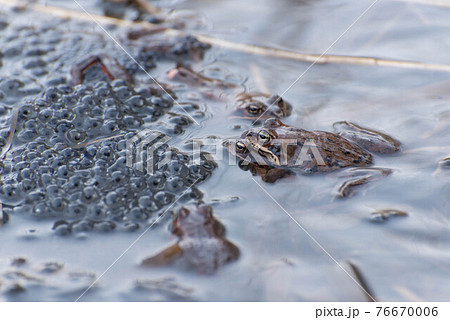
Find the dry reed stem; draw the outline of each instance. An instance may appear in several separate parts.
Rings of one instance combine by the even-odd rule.
[[[450,65],[425,63],[423,62],[382,59],[371,57],[356,56],[311,54],[279,49],[268,47],[240,43],[224,40],[201,34],[191,33],[201,42],[231,50],[251,54],[265,56],[282,59],[287,59],[322,64],[326,64],[330,63],[337,64],[343,64],[392,67],[423,70],[430,70],[450,72]],[[48,14],[67,19],[92,20],[89,16],[82,12],[54,6],[34,4],[27,4],[26,7],[36,12]],[[100,23],[107,24],[129,28],[132,27],[139,27],[145,29],[150,29],[161,28],[158,25],[146,22],[135,22],[93,14],[89,14]],[[164,32],[170,36],[186,36],[185,32],[175,29],[167,28]],[[11,7],[23,4],[23,2],[16,0],[0,0],[0,3]]]

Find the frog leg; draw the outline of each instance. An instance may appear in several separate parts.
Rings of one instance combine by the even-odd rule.
[[[84,80],[84,72],[89,68],[97,64],[99,64],[103,73],[105,74],[110,81],[117,79],[121,79],[126,81],[127,83],[132,84],[133,82],[132,78],[127,72],[122,65],[120,65],[116,59],[105,54],[91,56],[81,62],[77,64],[72,67],[70,72],[73,84],[81,84]]]
[[[177,242],[177,243],[174,244],[163,250],[157,254],[151,257],[144,259],[141,263],[142,266],[159,266],[168,264],[172,262],[176,259],[183,253],[182,249]]]
[[[341,121],[333,124],[334,129],[338,135],[350,141],[355,143],[366,150],[373,153],[386,154],[390,154],[395,153],[399,151],[401,147],[401,143],[396,139],[392,137],[385,133],[371,129],[366,128],[358,125],[354,123],[346,121]]]
[[[338,197],[342,198],[346,198],[350,197],[355,193],[355,189],[359,187],[372,181],[375,181],[380,179],[391,174],[393,170],[384,168],[353,168],[347,171],[350,173],[345,177],[350,178],[343,182],[338,189]]]

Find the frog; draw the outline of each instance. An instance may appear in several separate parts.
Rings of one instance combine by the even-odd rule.
[[[178,66],[168,71],[166,76],[169,80],[182,82],[192,87],[196,87],[204,97],[211,100],[222,100],[231,96],[223,93],[234,89],[234,103],[236,106],[235,111],[231,113],[230,118],[237,118],[257,121],[262,120],[266,120],[273,117],[281,119],[290,116],[292,112],[292,105],[277,94],[273,94],[258,92],[242,92],[236,93],[240,86],[227,81],[206,76],[188,66],[179,64]]]
[[[281,119],[290,116],[292,112],[292,105],[277,94],[257,93],[244,93],[239,95],[237,101],[237,107],[233,115],[234,117],[253,120],[255,121],[260,120],[266,120],[272,118],[276,118]]]
[[[321,131],[311,131],[287,125],[276,118],[270,118],[264,122],[261,127],[254,127],[243,132],[239,139],[225,139],[224,144],[225,148],[240,160],[239,164],[242,169],[249,170],[254,175],[259,175],[264,182],[272,183],[282,178],[292,175],[296,172],[309,173],[320,173],[329,172],[344,168],[355,167],[368,167],[373,165],[373,156],[371,152],[387,154],[397,152],[400,148],[400,142],[386,134],[359,126],[350,122],[336,123],[335,127],[340,130],[336,133]],[[359,141],[363,146],[359,145]]]
[[[200,274],[211,274],[222,266],[239,258],[240,254],[239,248],[234,244],[226,239],[226,231],[224,225],[214,217],[212,206],[201,203],[184,205],[176,211],[171,227],[172,234],[178,237],[178,241],[155,255],[145,259],[141,263],[142,266],[149,267],[167,265],[177,260],[181,259],[196,270]]]

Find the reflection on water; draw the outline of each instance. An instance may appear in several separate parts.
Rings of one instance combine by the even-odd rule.
[[[100,281],[99,287],[85,296],[84,300],[350,300],[364,300],[365,296],[355,284],[293,220],[297,221],[338,262],[352,261],[358,267],[379,300],[449,300],[450,288],[444,285],[449,275],[450,252],[448,191],[450,186],[447,170],[436,171],[439,160],[450,154],[449,91],[448,74],[441,72],[362,66],[336,65],[314,65],[283,97],[294,105],[294,113],[284,122],[311,130],[332,130],[333,122],[347,120],[390,133],[403,143],[402,153],[394,156],[375,156],[375,166],[393,169],[392,175],[363,187],[350,199],[340,200],[335,197],[339,183],[337,175],[299,176],[263,186],[282,207],[292,215],[292,219],[257,186],[249,173],[223,162],[210,180],[201,186],[206,199],[238,196],[240,201],[217,205],[214,210],[216,217],[226,226],[228,238],[240,247],[241,258],[210,276],[204,276],[172,267],[142,270],[136,266],[142,258],[159,251],[175,240],[165,226],[149,231]],[[234,41],[321,53],[373,2],[343,0],[303,1],[257,0],[207,1],[175,2],[174,8],[198,10],[209,22],[210,28],[201,32]],[[445,36],[450,23],[450,9],[391,1],[380,1],[355,24],[329,52],[336,54],[371,56],[449,64],[448,50],[450,38]],[[14,216],[14,223],[1,228],[0,260],[23,255],[38,261],[52,259],[70,264],[83,265],[85,270],[100,274],[126,249],[137,235],[91,235],[86,239],[54,238],[45,222],[34,222]],[[310,64],[255,56],[214,49],[209,52],[200,68],[220,75],[229,74],[248,79],[246,85],[251,92],[261,87],[249,65],[256,66],[265,85],[273,93],[283,93]],[[231,120],[226,117],[233,109],[232,102],[216,101],[207,104],[211,119],[186,134],[185,138],[214,136],[223,137],[236,136],[251,125],[243,120]],[[408,217],[393,217],[378,223],[371,219],[371,213],[386,209],[400,210],[408,213]],[[39,236],[33,242],[24,236],[25,229],[38,229]],[[82,2],[95,11],[100,10],[88,0]],[[63,1],[53,0],[48,3],[60,5]],[[167,70],[158,70],[160,77]]]

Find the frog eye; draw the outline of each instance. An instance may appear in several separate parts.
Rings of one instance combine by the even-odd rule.
[[[237,142],[236,143],[236,150],[239,152],[245,152],[246,148],[245,144],[243,142],[239,141]]]
[[[249,113],[254,114],[258,114],[262,112],[262,110],[261,106],[259,106],[255,104],[251,104],[246,107],[248,108],[246,108]]]
[[[268,131],[265,130],[261,130],[258,134],[258,143],[263,145],[268,143],[270,141],[271,137]]]

